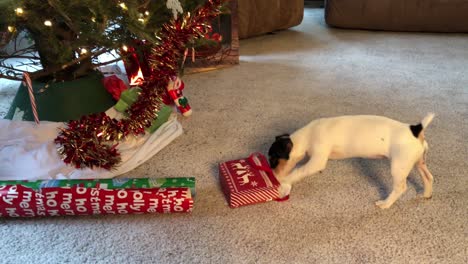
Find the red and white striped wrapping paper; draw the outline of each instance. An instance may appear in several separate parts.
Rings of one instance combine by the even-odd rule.
[[[8,185],[4,186],[0,186],[0,216],[5,217],[28,217],[47,216],[70,215],[116,214],[170,213],[177,212],[191,212],[193,207],[193,201],[190,188],[171,188],[127,189],[106,189],[79,187],[59,187],[43,188],[36,190],[20,185]]]
[[[275,200],[279,200],[279,194],[278,189],[280,185],[270,168],[266,159],[261,153],[253,153],[249,158],[228,161],[219,164],[219,173],[220,181],[227,199],[230,207],[235,208],[241,206],[265,202]]]

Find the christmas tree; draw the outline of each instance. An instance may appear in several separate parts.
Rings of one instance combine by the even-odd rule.
[[[73,56],[58,63],[50,57],[47,64],[36,46],[39,41],[35,40],[35,50],[31,46],[30,51],[37,51],[38,57],[28,59],[39,60],[44,68],[31,74],[37,78],[50,75],[54,79],[71,77],[76,78],[87,69],[91,71],[103,62],[95,62],[98,55],[117,49],[125,50],[125,44],[135,49],[141,45],[133,45],[143,41],[143,54],[149,50],[144,59],[150,69],[144,77],[144,81],[140,84],[141,90],[137,99],[126,111],[126,117],[120,119],[112,118],[104,112],[95,112],[70,121],[61,127],[55,142],[58,146],[58,152],[64,162],[79,168],[96,168],[113,169],[120,163],[121,159],[118,147],[119,142],[130,136],[138,136],[146,133],[145,129],[149,128],[157,117],[162,103],[161,99],[171,80],[178,75],[180,64],[186,53],[188,45],[192,45],[195,40],[203,37],[212,30],[211,22],[222,13],[223,6],[230,0],[207,0],[201,5],[192,0],[182,3],[176,0],[167,0],[165,8],[161,7],[161,2],[156,0],[116,2],[112,1],[113,5],[98,1],[76,1],[76,8],[70,8],[75,1],[61,2],[71,14],[66,16],[65,9],[57,7],[57,3],[52,0],[39,4],[31,0],[28,6],[29,0],[25,0],[21,8],[8,1],[16,16],[26,16],[8,20],[17,22],[9,26],[12,32],[28,29],[28,34],[35,35],[25,26],[21,29],[19,21],[27,20],[26,13],[33,5],[52,7],[57,20],[47,19],[43,21],[43,26],[59,29],[44,35],[59,43],[55,47],[59,50],[72,50]],[[79,45],[76,43],[87,43],[82,31],[70,28],[71,15],[75,12],[82,12],[77,6],[82,6],[84,14],[93,9],[90,21],[106,21],[100,32],[102,36],[94,36],[92,32],[98,29],[86,29],[86,24],[90,23],[84,15],[74,17],[78,26],[87,30],[87,39],[93,39],[90,46]],[[3,61],[0,68],[21,73],[21,69],[11,67]],[[65,34],[63,28],[74,32],[72,37],[67,40],[60,34]],[[195,6],[192,13],[184,8],[184,4]],[[154,24],[151,16],[158,16],[160,11],[162,17],[166,16],[166,22],[161,18],[154,17]],[[44,19],[47,13],[36,14]],[[13,78],[2,72],[4,78]],[[102,7],[114,8],[112,12]],[[22,51],[25,56],[31,56],[26,51]],[[63,56],[58,51],[54,56]],[[14,57],[7,55],[4,59]],[[12,56],[20,56],[18,52]]]
[[[34,80],[46,83],[73,80],[87,79],[79,77],[90,75],[100,66],[128,58],[128,54],[138,54],[139,60],[143,59],[148,69],[143,82],[139,84],[141,90],[137,99],[125,112],[125,117],[118,119],[112,118],[103,111],[83,115],[77,119],[72,119],[61,127],[55,142],[58,146],[58,152],[64,162],[79,168],[99,168],[110,169],[117,167],[121,159],[118,147],[120,142],[129,136],[145,135],[146,131],[158,117],[158,112],[163,103],[161,99],[172,79],[178,76],[180,67],[187,53],[188,48],[198,39],[202,38],[212,30],[211,22],[222,13],[223,6],[230,0],[43,0],[1,0],[0,5],[0,20],[1,44],[14,43],[25,36],[31,40],[31,45],[8,52],[0,52],[0,78],[15,80],[22,80],[25,72]],[[116,58],[104,61],[99,61],[99,56],[106,53],[111,54]],[[22,60],[27,61],[19,65],[11,62]],[[80,93],[85,86],[77,87]],[[31,85],[27,85],[31,94]],[[43,94],[51,90],[50,86]],[[63,109],[54,109],[57,113]],[[30,66],[25,70],[24,65]],[[84,105],[90,104],[87,100]]]
[[[31,79],[52,80],[58,81],[75,79],[85,76],[100,66],[120,60],[119,54],[112,51],[119,50],[124,50],[136,40],[145,40],[153,44],[160,43],[159,34],[163,25],[184,12],[189,12],[204,3],[204,0],[169,0],[165,1],[147,0],[46,0],[42,1],[34,0],[1,0],[0,5],[0,29],[3,33],[3,42],[11,41],[16,42],[25,37],[31,40],[31,45],[17,49],[15,44],[14,52],[0,53],[0,77],[15,80],[21,80],[25,65],[37,70],[30,73]],[[114,58],[106,61],[99,61],[97,57],[106,53],[113,54]],[[20,64],[14,62],[19,60],[24,61]]]

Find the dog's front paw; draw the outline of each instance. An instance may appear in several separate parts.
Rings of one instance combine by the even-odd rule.
[[[421,194],[417,195],[417,198],[420,199],[425,199],[427,200],[432,199],[432,194]]]
[[[432,197],[432,192],[427,192],[425,191],[423,195],[423,198],[427,199],[431,199]]]
[[[384,200],[380,200],[376,202],[375,201],[376,206],[377,206],[382,209],[387,209],[391,207],[391,204],[390,204]]]
[[[281,199],[289,195],[292,188],[292,185],[290,184],[281,183],[281,184],[278,190],[279,192],[279,198]]]

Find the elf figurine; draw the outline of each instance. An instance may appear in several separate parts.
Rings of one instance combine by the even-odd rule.
[[[187,99],[184,95],[183,97],[182,91],[184,88],[184,83],[179,77],[175,76],[174,76],[170,78],[167,88],[168,94],[172,100],[173,100],[181,114],[186,117],[190,116],[192,113],[192,111]]]

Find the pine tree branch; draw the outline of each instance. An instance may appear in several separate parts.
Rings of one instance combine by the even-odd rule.
[[[90,53],[90,57],[95,57],[99,56],[103,54],[112,51],[109,49],[101,49],[101,50],[91,54]]]
[[[72,21],[64,11],[57,5],[52,0],[48,0],[49,5],[53,8],[63,17],[64,21],[69,28],[70,29],[76,34],[78,34],[77,30]]]
[[[95,69],[96,68],[106,65],[116,62],[123,60],[121,59],[123,58],[116,58],[116,59],[101,63],[97,64],[94,64]]]
[[[37,56],[15,55],[0,55],[0,59],[18,58],[25,59],[39,60],[41,58]]]
[[[150,4],[151,0],[148,0],[139,6],[137,7],[139,8],[143,8],[147,9],[148,5]]]
[[[3,64],[0,63],[0,67],[3,68],[13,71],[17,71],[23,73],[27,73],[25,72],[29,73],[29,71],[19,69]]]
[[[38,62],[36,62],[31,60],[29,63],[22,62],[21,61],[19,65],[16,65],[16,67],[18,66],[25,67],[23,66],[28,66],[34,68],[35,72],[36,71],[41,69],[37,67],[40,65]]]
[[[21,55],[23,54],[35,52],[35,46],[33,45],[30,46],[22,49],[16,50],[15,48],[15,51],[11,54],[9,55],[11,56],[18,55],[16,54],[21,54]],[[16,48],[16,43],[15,46]]]
[[[17,81],[22,81],[22,78],[16,77],[11,76],[0,73],[0,78],[3,79],[7,79]]]
[[[64,70],[84,60],[94,57],[95,57],[110,51],[107,49],[102,49],[94,53],[90,53],[84,56],[82,56],[71,61],[65,64],[60,67],[55,67],[48,70],[44,70],[35,72],[31,74],[31,79],[35,79],[49,75],[55,72],[57,72],[61,70]]]

